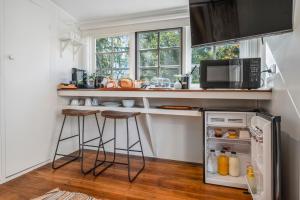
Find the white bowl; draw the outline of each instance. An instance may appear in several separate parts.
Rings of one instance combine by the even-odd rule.
[[[122,100],[122,103],[124,107],[126,107],[130,108],[134,106],[135,102],[135,100]]]

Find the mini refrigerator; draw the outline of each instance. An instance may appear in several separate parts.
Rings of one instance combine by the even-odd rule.
[[[205,183],[231,187],[248,189],[254,200],[281,200],[281,177],[280,154],[280,117],[264,113],[253,111],[238,111],[204,110],[204,128],[203,132],[204,144],[204,156],[203,175]]]

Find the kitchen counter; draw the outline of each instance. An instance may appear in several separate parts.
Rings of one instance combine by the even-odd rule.
[[[263,89],[252,90],[236,89],[208,89],[210,90],[198,89],[179,90],[171,89],[130,89],[114,88],[110,89],[105,88],[101,89],[62,89],[58,90],[58,95],[64,97],[90,97],[122,97],[159,98],[168,98],[205,99],[237,99],[260,100],[271,100],[272,96],[272,91]]]
[[[199,112],[199,106],[204,106],[208,103],[218,102],[225,106],[232,104],[236,107],[244,106],[247,102],[252,104],[254,108],[258,105],[257,101],[264,101],[271,100],[272,96],[272,91],[259,89],[260,90],[223,89],[212,89],[208,90],[198,89],[181,90],[169,89],[120,89],[122,88],[110,89],[105,88],[101,89],[59,89],[58,94],[64,102],[60,105],[62,109],[73,109],[94,110],[98,110],[102,111],[107,110],[111,110],[129,112],[141,112],[145,117],[146,127],[148,134],[148,142],[153,153],[153,155],[157,155],[156,140],[156,136],[153,126],[152,120],[154,115],[175,116],[183,116],[185,120],[188,117],[192,117],[201,118],[203,112]],[[132,108],[120,107],[106,107],[101,105],[97,106],[75,106],[69,105],[71,99],[74,98],[84,99],[86,97],[100,97],[101,101],[106,101],[106,99],[119,101],[125,98],[134,98],[139,104]],[[197,106],[191,110],[170,110],[158,108],[157,105],[182,105]]]

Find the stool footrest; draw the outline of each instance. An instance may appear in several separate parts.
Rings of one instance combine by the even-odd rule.
[[[85,141],[81,144],[85,144],[91,142],[100,138],[100,136],[95,138],[94,138],[87,141]]]
[[[61,156],[73,158],[79,158],[81,156],[74,156],[70,155],[60,154],[57,153],[56,155]]]
[[[85,145],[80,145],[86,147],[91,147],[98,148],[98,146],[94,145],[89,145],[83,144]]]
[[[128,149],[130,149],[140,142],[139,139],[138,141],[131,145]]]
[[[129,149],[130,152],[143,152],[139,150],[135,150]],[[116,148],[116,150],[127,151],[127,149],[121,148]]]
[[[59,142],[62,141],[76,137],[80,136],[78,135],[72,135],[74,136],[67,137],[59,140]]]
[[[99,147],[102,147],[106,144],[116,139],[114,138],[113,138],[109,140],[105,142],[103,142],[102,145],[101,143]]]

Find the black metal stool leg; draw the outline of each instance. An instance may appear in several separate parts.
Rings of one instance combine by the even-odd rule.
[[[64,117],[62,125],[60,132],[60,133],[56,147],[55,153],[52,164],[52,168],[54,169],[58,169],[78,159],[79,157],[80,159],[80,154],[77,156],[66,155],[62,154],[58,154],[58,149],[60,142],[65,140],[70,139],[77,136],[81,137],[80,136],[80,130],[78,135],[76,135],[62,139],[62,134],[65,122],[67,116],[65,114]],[[55,166],[56,157],[57,155],[60,156],[68,157],[72,158],[72,159],[58,166]],[[79,140],[80,142],[80,137]]]
[[[106,154],[104,148],[104,144],[105,144],[113,140],[116,140],[115,136],[113,139],[109,140],[104,143],[102,138],[99,142],[99,145],[97,151],[97,155],[95,161],[93,174],[95,175],[93,176],[97,176],[101,174],[107,169],[113,165],[113,162],[106,161],[106,155],[104,160],[98,160],[99,152],[100,152],[100,148],[103,147],[104,153],[105,154]],[[97,168],[105,163],[106,163],[106,162],[110,164],[108,165],[98,172],[96,174],[96,170]],[[104,133],[104,129],[106,124],[106,119],[107,119],[105,116],[104,121],[102,128],[102,137]],[[100,162],[98,165],[97,163],[100,161]]]
[[[78,142],[79,148],[78,152],[79,154],[79,158],[81,155],[81,136],[80,121],[80,116],[78,116],[78,121],[77,119],[78,126],[78,130],[79,134],[78,132],[79,138],[79,144]]]
[[[145,159],[143,151],[143,149],[141,140],[140,133],[137,120],[137,118],[135,115],[135,120],[138,136],[139,142],[141,150],[143,162],[143,170],[145,166]]]
[[[82,121],[82,137],[81,152],[81,173],[85,175],[89,173],[93,170],[94,170],[94,167],[91,168],[87,170],[84,170],[84,151],[85,151],[84,147],[86,146],[85,143],[86,143],[85,138],[85,116],[83,116]],[[100,140],[101,138],[101,133],[100,135]]]
[[[115,162],[116,154],[116,119],[114,119],[114,147],[113,158],[113,162],[112,160],[113,164]]]
[[[129,147],[129,132],[128,123],[128,119],[126,120],[127,128],[127,152],[128,168],[128,178],[130,182],[133,182],[143,170],[145,167],[145,161],[142,145],[140,136],[139,129],[136,116],[135,117],[135,121],[137,129],[138,137],[139,140],[135,143]],[[137,151],[137,152],[141,152],[142,154],[143,166],[139,170],[134,177],[131,177],[130,168],[131,170],[130,165],[130,157],[129,155],[130,151],[134,151],[130,149],[132,148],[132,147],[137,144],[138,142],[140,145],[141,151]]]

